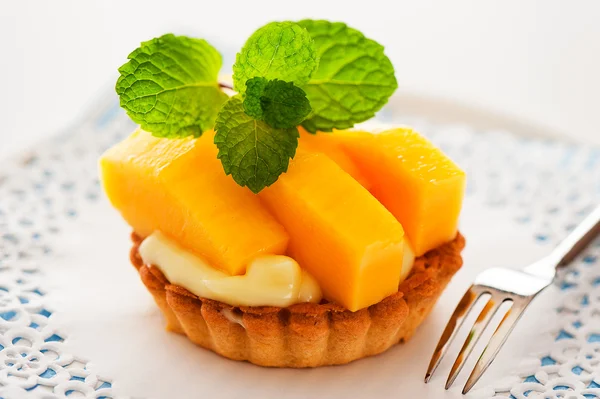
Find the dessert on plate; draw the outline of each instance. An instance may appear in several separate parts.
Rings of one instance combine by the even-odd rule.
[[[167,329],[186,335],[191,341],[228,358],[271,367],[311,367],[340,364],[379,353],[412,337],[462,263],[463,238],[457,230],[465,184],[465,173],[422,135],[405,126],[376,133],[350,128],[370,118],[383,106],[397,86],[392,65],[379,44],[341,23],[307,20],[271,23],[254,32],[237,56],[233,71],[233,87],[216,81],[221,65],[219,54],[206,41],[168,34],[144,43],[129,56],[130,61],[121,68],[117,89],[123,107],[140,128],[100,157],[102,182],[109,200],[133,229],[130,259],[166,319]]]

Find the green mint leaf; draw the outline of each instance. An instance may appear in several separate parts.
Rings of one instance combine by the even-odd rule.
[[[295,128],[309,115],[312,109],[305,92],[291,82],[286,82],[276,79],[269,82],[268,83],[261,98],[261,104],[263,111],[265,122],[275,128]]]
[[[269,126],[266,122],[254,119],[245,113],[242,100],[238,95],[229,99],[223,106],[217,117],[215,127],[216,133],[214,141],[218,148],[218,157],[221,161],[226,174],[231,174],[234,180],[241,186],[246,186],[255,193],[274,183],[282,173],[287,171],[290,159],[294,157],[298,143],[299,134],[296,127],[289,129],[276,129]]]
[[[306,93],[313,110],[310,118],[303,122],[303,126],[311,132],[350,128],[355,124],[370,119],[386,103],[397,87],[393,66],[384,52],[384,47],[372,40],[367,38],[360,32],[342,23],[336,23],[320,20],[304,20],[297,23],[307,30],[315,41],[319,63],[317,70],[313,73],[309,82],[301,87]]]
[[[256,119],[262,119],[272,127],[282,129],[297,127],[311,112],[311,107],[304,91],[290,82],[285,82],[277,79],[269,81],[261,77],[255,77],[246,82],[247,87],[243,104],[246,114]]]
[[[246,90],[243,103],[244,109],[246,114],[254,118],[259,120],[263,118],[263,108],[261,104],[261,98],[263,94],[268,83],[268,80],[262,77],[257,77],[249,79],[246,83]]]
[[[306,30],[293,22],[274,22],[266,25],[256,31],[247,41],[241,51],[237,54],[235,63],[233,67],[233,78],[235,90],[242,94],[246,91],[246,81],[254,77],[263,77],[268,80],[280,79],[300,86],[308,82],[317,65],[317,57],[313,40]]]
[[[120,98],[120,103],[134,122],[138,123],[144,129],[159,137],[175,138],[189,136],[199,137],[202,132],[213,128],[217,113],[221,106],[227,100],[227,95],[220,90],[217,79],[222,62],[220,54],[204,40],[168,34],[143,43],[127,57],[131,60],[119,68],[120,76],[116,85],[116,91]]]

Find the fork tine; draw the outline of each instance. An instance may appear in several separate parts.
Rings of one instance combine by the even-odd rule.
[[[465,319],[469,314],[472,308],[472,306],[483,293],[478,289],[472,285],[465,293],[461,300],[455,309],[443,332],[435,349],[429,364],[424,381],[427,383],[439,365],[449,346],[452,342],[457,332],[463,324]]]
[[[487,327],[491,320],[498,310],[503,301],[496,301],[492,295],[481,311],[471,330],[466,338],[464,343],[452,367],[445,386],[445,389],[449,389],[459,374],[477,342],[478,342],[483,332]]]
[[[527,298],[525,303],[518,305],[516,301],[503,319],[497,328],[477,362],[464,387],[462,393],[464,394],[468,393],[481,377],[482,375],[492,363],[500,349],[514,328],[516,324],[529,304],[532,298]]]

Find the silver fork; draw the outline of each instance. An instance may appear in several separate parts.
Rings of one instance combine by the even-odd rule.
[[[515,270],[504,268],[491,268],[480,273],[460,301],[450,319],[436,347],[426,373],[425,382],[429,381],[465,320],[480,297],[485,294],[487,298],[483,309],[477,318],[460,351],[452,367],[444,388],[449,389],[459,374],[477,342],[493,317],[504,302],[512,302],[511,306],[494,332],[471,373],[462,391],[464,395],[474,386],[493,361],[524,311],[536,295],[551,284],[556,274],[556,269],[571,263],[584,248],[600,233],[600,204],[547,256],[521,270]]]

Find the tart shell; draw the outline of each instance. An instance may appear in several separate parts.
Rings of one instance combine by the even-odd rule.
[[[400,284],[398,292],[367,308],[352,312],[335,303],[303,303],[284,308],[266,306],[256,307],[234,307],[221,302],[198,297],[180,286],[170,284],[158,268],[144,264],[137,249],[143,239],[132,233],[133,246],[130,253],[131,262],[137,269],[142,280],[165,317],[167,330],[186,335],[194,343],[230,359],[246,361],[262,366],[299,368],[343,364],[365,357],[381,353],[398,343],[405,342],[413,336],[417,328],[429,313],[451,278],[462,266],[461,252],[465,245],[465,240],[459,233],[454,240],[439,247],[416,259],[413,268],[405,281]]]

